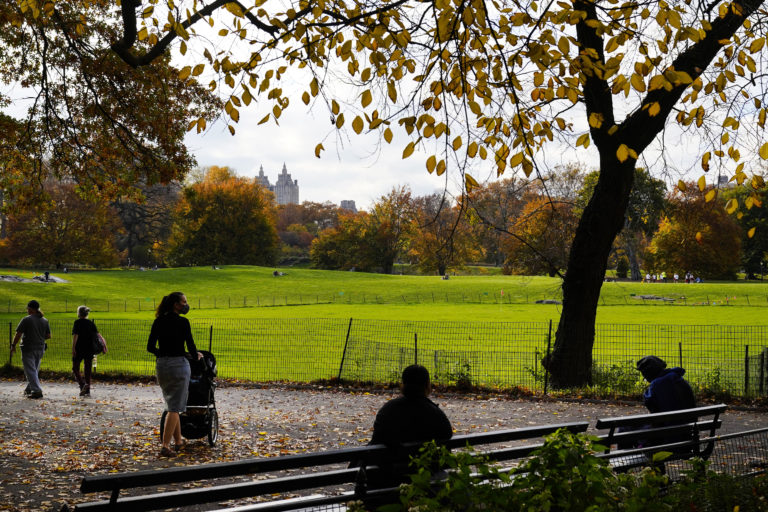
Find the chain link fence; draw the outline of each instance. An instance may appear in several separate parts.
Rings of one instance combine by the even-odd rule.
[[[336,379],[377,384],[398,382],[402,368],[417,362],[427,367],[436,383],[463,387],[478,386],[501,389],[522,388],[537,392],[547,392],[547,376],[540,362],[555,341],[552,323],[399,321],[349,319],[310,319],[191,319],[197,348],[210,350],[217,356],[219,375],[223,378],[257,382],[284,381],[303,383]],[[593,385],[602,391],[623,394],[637,394],[646,386],[633,365],[644,355],[655,354],[672,366],[683,366],[690,383],[700,392],[719,397],[752,397],[768,395],[768,326],[718,326],[597,324],[593,355]],[[96,373],[154,375],[154,358],[145,349],[152,320],[97,320],[97,326],[108,342],[109,352],[96,357]],[[52,338],[42,364],[44,370],[67,372],[71,369],[71,321],[52,319]],[[16,367],[21,365],[18,351],[11,359],[7,343],[0,357]],[[16,324],[8,323],[8,339],[12,338]]]

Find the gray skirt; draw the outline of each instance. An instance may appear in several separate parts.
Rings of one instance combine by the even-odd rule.
[[[186,411],[189,384],[191,371],[187,359],[183,356],[175,357],[158,357],[156,361],[156,374],[158,382],[161,388],[166,405],[166,410],[170,412],[176,412],[181,413]]]

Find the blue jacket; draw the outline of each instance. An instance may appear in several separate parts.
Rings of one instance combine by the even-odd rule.
[[[660,376],[654,379],[646,390],[643,395],[643,401],[650,413],[666,412],[697,407],[694,394],[690,386],[683,377],[685,370],[679,367],[675,367],[663,370]]]

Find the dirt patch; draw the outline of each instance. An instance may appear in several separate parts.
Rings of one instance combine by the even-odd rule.
[[[23,398],[23,383],[16,379],[5,379],[0,385],[0,510],[24,511],[60,509],[61,505],[93,500],[96,496],[84,497],[79,491],[80,480],[85,474],[159,468],[324,450],[360,445],[369,442],[375,412],[394,393],[340,390],[324,387],[297,389],[280,386],[258,387],[223,384],[215,393],[220,422],[219,444],[211,449],[204,440],[192,441],[179,457],[170,460],[158,458],[159,421],[163,406],[159,387],[145,382],[94,383],[91,399],[81,399],[75,382],[43,382],[45,398],[33,401]],[[645,410],[638,404],[619,404],[554,401],[538,399],[512,399],[502,396],[438,394],[432,398],[445,410],[458,434],[570,421],[594,421],[600,417],[640,413]],[[768,417],[765,412],[729,410],[724,417],[724,431],[737,431],[766,426]]]

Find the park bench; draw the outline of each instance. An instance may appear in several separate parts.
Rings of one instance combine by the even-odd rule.
[[[87,476],[83,478],[80,489],[82,493],[110,493],[109,499],[62,507],[61,511],[138,511],[185,507],[252,497],[281,495],[304,492],[316,492],[328,487],[346,486],[350,489],[336,495],[315,494],[297,498],[283,498],[237,508],[238,511],[253,510],[272,512],[323,507],[359,499],[397,499],[398,488],[368,490],[364,482],[360,482],[361,476],[375,477],[378,467],[365,462],[376,460],[391,453],[385,445],[372,445],[330,451],[172,468]],[[485,449],[480,451],[492,460],[503,462],[523,458],[542,445],[544,436],[563,428],[575,433],[586,432],[589,422],[573,422],[453,436],[445,445],[452,449],[481,446]],[[154,490],[136,495],[121,495],[121,491],[178,484],[197,485],[202,481],[249,476],[247,481],[215,484],[209,487],[181,488],[177,490]],[[276,476],[272,473],[295,469],[300,473]],[[526,441],[531,444],[507,446],[499,443]],[[419,443],[403,447],[415,454],[418,449]],[[366,470],[348,466],[361,461]]]
[[[614,471],[622,472],[641,467],[654,466],[665,472],[668,463],[697,457],[706,460],[712,453],[716,440],[716,434],[722,425],[721,415],[728,407],[723,404],[667,412],[598,419],[595,429],[602,433],[598,435],[601,444],[607,448],[601,456],[608,459]],[[661,462],[653,460],[653,453],[664,452],[670,454]]]

